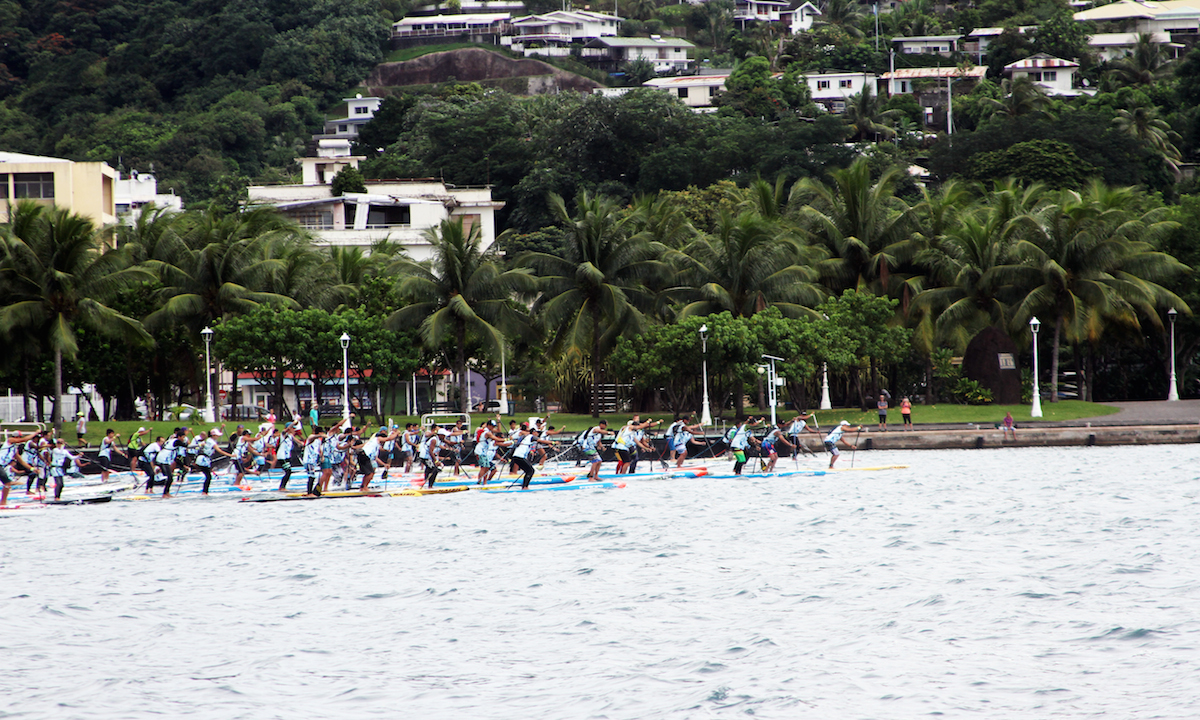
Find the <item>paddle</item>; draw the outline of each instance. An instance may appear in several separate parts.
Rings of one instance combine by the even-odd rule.
[[[859,437],[861,436],[862,426],[860,425],[857,433],[854,447],[852,449],[852,456],[851,467],[854,468],[855,455],[858,445]]]

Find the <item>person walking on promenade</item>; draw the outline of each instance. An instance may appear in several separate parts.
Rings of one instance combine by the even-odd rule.
[[[912,416],[912,406],[908,397],[904,397],[901,402],[900,407],[903,423],[903,428],[910,431],[914,430],[912,423],[911,414]]]

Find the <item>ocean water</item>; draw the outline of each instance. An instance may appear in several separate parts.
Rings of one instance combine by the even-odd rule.
[[[248,504],[223,498],[136,502],[4,513],[0,528],[0,718],[473,718],[1027,718],[1194,718],[1200,715],[1200,485],[1196,445],[1143,447],[862,453],[856,465],[908,464],[908,469],[764,480],[648,480],[610,491],[349,499],[301,503]]]

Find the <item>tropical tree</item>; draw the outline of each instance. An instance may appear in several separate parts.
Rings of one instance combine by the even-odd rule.
[[[1174,68],[1174,61],[1166,56],[1161,45],[1155,41],[1152,33],[1140,33],[1137,37],[1133,49],[1128,55],[1113,62],[1111,73],[1117,80],[1127,85],[1149,85],[1171,74]]]
[[[862,91],[849,97],[843,112],[843,118],[848,126],[853,140],[874,140],[890,138],[895,135],[895,130],[885,123],[893,121],[900,115],[900,111],[884,109],[885,103],[882,97],[874,93],[869,84],[864,86]]]
[[[1015,79],[1006,78],[1000,82],[1000,99],[982,98],[978,101],[982,107],[989,108],[995,113],[1014,118],[1032,114],[1046,112],[1050,105],[1050,100],[1041,86],[1033,82],[1029,75],[1023,75]]]
[[[64,208],[46,208],[31,201],[22,201],[11,208],[11,218],[3,234],[4,254],[0,272],[0,283],[5,287],[6,303],[0,310],[0,331],[7,333],[24,330],[43,336],[54,356],[53,407],[52,422],[58,431],[62,425],[63,357],[74,358],[79,349],[77,329],[85,327],[120,338],[132,344],[149,345],[153,341],[139,322],[114,310],[105,303],[120,289],[148,279],[149,275],[140,268],[132,267],[128,255],[120,250],[104,251],[97,232],[91,221]]]
[[[423,232],[423,238],[432,246],[433,256],[428,262],[417,262],[403,256],[392,264],[390,271],[400,276],[396,291],[412,303],[392,313],[385,323],[390,330],[402,330],[419,326],[420,336],[427,348],[435,349],[449,342],[454,346],[453,370],[461,388],[468,382],[466,374],[468,341],[472,339],[498,355],[503,346],[505,334],[523,334],[527,332],[527,322],[523,312],[513,300],[515,294],[533,291],[533,281],[528,272],[522,269],[505,270],[499,261],[497,244],[484,248],[479,224],[464,226],[462,217],[452,217]],[[461,410],[467,411],[467,392],[461,395]]]
[[[561,254],[534,252],[520,257],[519,263],[534,270],[538,276],[538,296],[534,308],[550,338],[551,350],[557,353],[589,358],[591,367],[591,408],[594,418],[599,416],[599,385],[602,362],[621,334],[638,332],[643,326],[644,311],[653,300],[645,282],[665,269],[660,260],[665,247],[638,234],[630,234],[622,222],[619,206],[614,200],[582,191],[575,199],[575,215],[570,215],[561,196],[552,193],[549,199],[551,210],[564,230],[564,244]]]
[[[1117,109],[1117,116],[1113,120],[1114,127],[1136,138],[1162,158],[1164,163],[1175,176],[1178,181],[1182,176],[1179,166],[1183,155],[1174,143],[1181,139],[1178,133],[1174,132],[1168,123],[1160,118],[1156,109],[1152,107],[1140,106],[1131,110]]]
[[[1160,325],[1157,307],[1172,306],[1189,313],[1186,303],[1160,283],[1188,270],[1180,261],[1156,249],[1156,243],[1178,225],[1162,220],[1167,211],[1162,208],[1139,215],[1135,212],[1139,195],[1131,188],[1111,189],[1095,181],[1083,193],[1065,190],[1037,209],[1014,220],[1021,238],[1013,246],[1014,261],[1002,269],[1001,276],[1022,294],[1010,318],[1010,327],[1018,331],[1037,313],[1054,324],[1051,352],[1051,402],[1058,400],[1059,349],[1064,340],[1075,343],[1098,340],[1107,322],[1139,328],[1142,319]]]
[[[814,263],[825,255],[822,249],[798,244],[778,222],[774,222],[753,211],[745,211],[735,216],[726,211],[721,214],[715,234],[700,236],[676,256],[687,286],[675,291],[675,295],[693,299],[680,312],[681,316],[701,315],[728,310],[734,317],[748,317],[770,306],[778,307],[786,316],[797,317],[813,313],[810,309],[825,297]]]
[[[877,294],[888,295],[894,290],[892,272],[899,267],[912,247],[908,242],[913,211],[893,193],[902,171],[897,168],[889,168],[873,183],[867,159],[859,158],[849,168],[831,171],[832,185],[806,178],[796,183],[791,190],[788,206],[797,210],[801,225],[814,242],[823,246],[830,256],[819,265],[823,283],[835,293],[864,284],[871,285]]]

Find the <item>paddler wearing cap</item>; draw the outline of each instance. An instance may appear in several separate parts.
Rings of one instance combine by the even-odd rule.
[[[494,477],[498,468],[495,457],[499,447],[506,447],[511,445],[506,434],[500,431],[498,420],[493,419],[486,422],[478,435],[474,450],[476,455],[479,468],[479,472],[477,476],[477,484],[484,485],[490,482]]]
[[[829,467],[832,469],[840,454],[837,444],[840,440],[847,448],[855,449],[856,445],[843,438],[844,431],[850,427],[850,422],[843,420],[824,438],[824,446],[827,452],[831,453],[831,457]],[[862,428],[860,425],[857,430],[861,432]]]

